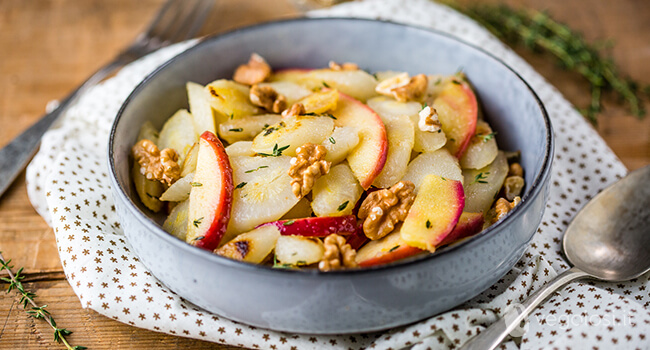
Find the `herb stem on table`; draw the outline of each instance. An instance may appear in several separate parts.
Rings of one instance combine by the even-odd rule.
[[[47,305],[39,306],[34,302],[35,294],[25,290],[21,281],[26,277],[22,275],[23,268],[18,269],[15,274],[12,271],[13,266],[9,265],[12,260],[5,260],[0,251],[0,271],[6,270],[9,277],[0,277],[0,280],[10,284],[6,293],[10,293],[14,289],[20,294],[21,298],[19,303],[22,304],[23,308],[29,316],[38,319],[44,319],[54,331],[54,340],[65,345],[67,350],[81,350],[86,349],[86,347],[80,346],[71,346],[68,342],[65,337],[71,334],[72,332],[64,328],[58,328],[53,316],[46,309]]]
[[[650,91],[640,89],[637,82],[622,76],[611,58],[602,57],[601,53],[602,45],[588,43],[580,34],[574,31],[564,24],[555,21],[546,13],[533,10],[519,10],[503,5],[479,5],[461,6],[454,0],[436,0],[465,14],[478,22],[495,35],[510,44],[522,44],[529,49],[548,53],[555,57],[566,69],[578,73],[588,81],[591,87],[591,97],[589,105],[579,111],[593,124],[597,124],[597,115],[602,111],[602,91],[612,91],[626,103],[631,114],[640,118],[646,115],[642,99],[650,96]]]

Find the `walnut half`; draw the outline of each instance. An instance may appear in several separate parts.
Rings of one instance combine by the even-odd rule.
[[[521,202],[521,198],[517,196],[510,202],[504,198],[499,198],[495,205],[495,215],[494,222],[498,221],[501,219],[517,205]]]
[[[315,145],[311,143],[307,143],[296,149],[297,156],[291,159],[291,166],[288,173],[292,178],[291,182],[292,190],[295,196],[300,198],[308,194],[311,190],[315,182],[319,177],[328,173],[332,163],[324,160],[327,150],[323,145]]]
[[[414,184],[409,181],[401,181],[387,189],[383,189],[370,193],[361,205],[358,215],[360,219],[365,219],[363,223],[363,229],[366,236],[372,240],[376,240],[385,236],[393,230],[396,224],[404,220],[408,214],[408,212],[415,199]]]
[[[426,91],[428,84],[428,79],[426,75],[420,74],[410,78],[406,72],[380,82],[376,87],[376,92],[387,96],[391,96],[401,102],[416,100],[420,99]]]
[[[347,243],[345,238],[337,234],[329,234],[324,240],[324,247],[325,251],[321,260],[318,266],[320,271],[329,271],[344,268],[353,268],[358,266],[355,260],[356,258],[356,251]]]
[[[175,150],[167,148],[160,151],[156,145],[151,140],[143,139],[134,145],[132,149],[132,153],[135,159],[140,165],[140,171],[148,180],[156,180],[168,186],[180,178],[180,167],[177,162],[178,160],[178,155]]]
[[[238,67],[234,73],[233,80],[241,84],[252,85],[260,83],[267,79],[271,74],[271,68],[265,60],[260,55],[253,53],[250,58],[248,63]]]
[[[287,101],[285,97],[277,92],[270,86],[260,86],[256,84],[251,87],[249,95],[250,100],[252,104],[262,107],[271,112],[276,113],[280,113],[287,108]]]

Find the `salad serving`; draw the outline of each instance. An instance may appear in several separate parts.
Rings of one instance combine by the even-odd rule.
[[[418,74],[413,76],[405,72],[385,71],[370,74],[352,63],[338,64],[332,61],[327,68],[273,70],[261,56],[252,53],[250,60],[236,69],[232,79],[219,79],[204,86],[191,82],[187,84],[189,110],[181,109],[169,118],[159,132],[150,122],[144,124],[132,149],[133,165],[131,176],[141,202],[151,211],[168,213],[162,229],[188,243],[232,259],[281,268],[332,270],[359,268],[386,264],[422,254],[431,254],[441,247],[470,237],[501,219],[521,201],[520,195],[524,187],[523,169],[517,161],[519,153],[499,151],[493,129],[483,118],[475,95],[466,77],[461,72],[448,76]]]

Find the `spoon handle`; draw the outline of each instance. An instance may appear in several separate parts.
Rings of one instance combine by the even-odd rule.
[[[591,276],[577,268],[573,267],[558,276],[524,301],[521,305],[517,305],[509,311],[500,319],[462,346],[460,350],[491,350],[497,347],[505,337],[518,327],[525,318],[540,304],[549,296],[566,284],[576,279]]]

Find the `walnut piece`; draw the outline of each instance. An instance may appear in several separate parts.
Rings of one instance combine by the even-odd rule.
[[[421,131],[426,132],[439,132],[441,129],[441,124],[438,118],[438,115],[436,109],[430,106],[425,106],[419,113],[419,119],[418,126]]]
[[[523,177],[523,169],[520,164],[515,162],[515,163],[510,164],[509,169],[508,176],[516,176]]]
[[[332,163],[324,160],[327,150],[323,145],[315,145],[311,143],[306,143],[296,149],[297,156],[291,159],[291,166],[288,173],[292,178],[291,183],[293,193],[298,198],[305,196],[310,192],[315,182],[319,177],[328,173]]]
[[[318,266],[320,271],[330,271],[345,268],[354,268],[358,266],[355,260],[356,258],[356,251],[347,243],[345,238],[337,234],[329,234],[324,240],[324,247],[325,251],[321,260]]]
[[[260,55],[253,53],[250,58],[248,63],[238,67],[234,73],[233,80],[241,84],[252,85],[260,83],[267,79],[271,74],[271,68],[264,59]]]
[[[514,198],[520,195],[525,183],[524,178],[520,176],[508,176],[505,180],[503,185],[505,194],[505,198],[510,201],[514,200]]]
[[[274,113],[280,113],[287,108],[287,102],[286,98],[282,95],[276,92],[272,87],[268,86],[260,86],[256,84],[251,87],[249,95],[250,100],[252,104],[265,108],[265,109]]]
[[[331,70],[336,71],[351,71],[358,70],[359,68],[358,64],[348,62],[341,64],[339,64],[334,61],[329,61],[328,65]]]
[[[512,202],[510,202],[504,198],[499,198],[496,203],[495,208],[495,215],[494,222],[498,221],[501,219],[517,205],[521,202],[521,198],[519,196],[515,196]]]
[[[169,186],[180,178],[181,171],[178,162],[178,155],[175,150],[167,148],[160,151],[156,145],[151,140],[143,139],[134,145],[132,149],[132,153],[136,162],[140,163],[140,171],[148,180],[156,180]]]
[[[377,86],[375,90],[379,93],[387,96],[391,96],[401,102],[405,102],[420,99],[426,91],[428,84],[428,79],[426,75],[422,74],[417,75],[409,79],[408,73],[403,73],[380,82]]]
[[[301,103],[295,103],[295,104],[290,107],[291,108],[285,109],[282,113],[282,117],[285,118],[293,117],[302,115],[306,113],[306,111],[303,104]]]
[[[376,240],[385,236],[393,230],[396,224],[404,220],[407,215],[409,210],[415,199],[414,184],[409,181],[401,181],[387,189],[383,189],[370,193],[360,206],[358,215],[360,219],[365,219],[363,223],[363,229],[366,236],[372,240]]]

